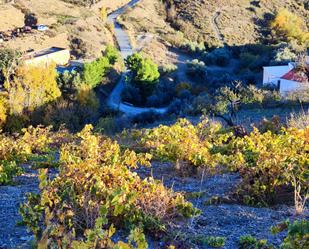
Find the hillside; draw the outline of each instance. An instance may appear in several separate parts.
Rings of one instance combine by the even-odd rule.
[[[34,31],[29,34],[24,34],[20,37],[16,37],[6,42],[0,43],[0,46],[24,51],[31,50],[38,50],[53,46],[70,47],[70,43],[72,39],[77,38],[81,39],[84,44],[82,45],[86,51],[86,57],[97,57],[103,49],[105,44],[113,44],[113,36],[111,32],[105,24],[100,18],[100,14],[99,9],[104,5],[109,13],[127,2],[126,0],[118,0],[106,3],[104,1],[94,5],[90,8],[72,4],[59,0],[32,0],[28,1],[24,0],[19,0],[14,3],[0,3],[0,32],[5,32],[16,28],[20,28],[24,26],[24,13],[34,13],[38,19],[38,24],[48,25],[50,29],[46,32],[40,32]]]
[[[0,249],[262,249],[309,249],[309,56],[308,1],[294,0],[0,0]]]
[[[165,40],[176,42],[175,37],[181,38],[182,36],[191,41],[205,42],[210,46],[222,43],[223,42],[229,45],[242,45],[250,43],[255,43],[259,40],[265,38],[263,31],[265,28],[267,19],[280,9],[286,8],[300,16],[309,23],[309,12],[305,8],[305,1],[281,0],[270,1],[264,0],[259,1],[237,0],[233,1],[225,0],[197,0],[193,1],[189,0],[164,0],[165,4],[157,0],[141,0],[137,7],[127,13],[124,18],[125,25],[132,31],[137,32],[150,32],[169,37]],[[176,33],[176,31],[181,31],[182,35]]]

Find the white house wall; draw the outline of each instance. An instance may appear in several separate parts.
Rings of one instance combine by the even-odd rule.
[[[58,65],[67,65],[70,60],[70,51],[68,50],[63,50],[40,56],[29,59],[24,62],[26,65],[37,66],[46,66],[51,63],[54,63]]]
[[[309,85],[307,84],[294,81],[289,80],[281,79],[280,84],[280,93],[282,96],[286,96],[289,92],[302,90],[305,89],[309,89]]]
[[[263,81],[263,85],[266,85],[273,84],[277,85],[278,81],[283,75],[287,73],[291,70],[291,66],[287,65],[285,66],[278,66],[268,67],[264,67]]]

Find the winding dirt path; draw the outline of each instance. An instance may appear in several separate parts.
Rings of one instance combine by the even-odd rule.
[[[107,101],[108,106],[113,109],[118,110],[124,113],[129,116],[133,116],[147,112],[152,111],[159,113],[165,113],[167,110],[167,108],[146,108],[136,107],[126,104],[122,103],[121,98],[121,94],[124,89],[125,85],[126,77],[129,73],[127,69],[122,75],[121,78],[115,88],[114,88]],[[108,22],[114,24],[115,30],[114,28],[116,38],[122,58],[124,59],[133,54],[133,49],[130,40],[129,36],[122,26],[118,23],[117,18],[122,14],[130,7],[134,6],[141,0],[132,0],[131,2],[112,13],[108,17]]]
[[[219,26],[218,18],[219,18],[221,14],[222,14],[220,10],[217,10],[214,14],[211,20],[211,23],[215,32],[217,39],[224,44],[225,44],[224,36],[221,32]]]

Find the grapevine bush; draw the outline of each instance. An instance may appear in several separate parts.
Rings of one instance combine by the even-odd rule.
[[[230,170],[239,172],[242,177],[242,180],[237,189],[236,196],[246,203],[252,205],[270,205],[276,203],[279,197],[286,197],[291,199],[290,193],[294,192],[294,200],[296,212],[301,213],[305,207],[306,202],[308,198],[309,152],[309,127],[303,129],[291,128],[279,128],[273,131],[260,132],[256,127],[250,134],[237,137],[226,129],[225,130],[218,124],[204,120],[195,126],[185,119],[182,119],[173,125],[169,126],[162,125],[156,128],[144,130],[141,132],[132,131],[132,138],[140,136],[139,145],[146,148],[159,159],[175,162],[179,169],[183,165],[195,168],[200,168],[213,169],[217,166],[225,166]]]
[[[51,132],[51,127],[44,128],[39,126],[40,127],[34,127],[30,126],[29,128],[23,129],[21,134],[14,136],[10,136],[0,132],[0,185],[7,184],[11,183],[12,179],[16,176],[22,173],[22,169],[19,164],[25,162],[32,156],[37,153],[41,154],[47,152],[50,146],[53,142],[57,141],[57,136],[61,135],[61,131],[58,135]]]
[[[194,216],[197,212],[189,202],[185,201],[184,197],[166,188],[160,183],[151,178],[142,180],[133,170],[139,165],[150,166],[151,154],[138,154],[129,150],[122,151],[119,144],[106,137],[93,134],[91,125],[87,125],[81,132],[77,134],[74,140],[63,145],[60,151],[60,172],[56,178],[49,180],[45,170],[41,170],[40,178],[41,196],[34,201],[30,197],[20,210],[25,222],[34,232],[42,248],[48,248],[54,245],[71,248],[75,244],[95,243],[94,248],[102,248],[109,239],[105,232],[113,234],[113,227],[132,230],[139,228],[145,231],[158,232],[163,231],[177,218]],[[92,233],[95,240],[89,240],[89,233]]]
[[[296,211],[300,213],[304,208],[308,195],[309,156],[309,127],[305,129],[294,129],[296,128],[282,129],[277,135],[269,131],[261,134],[256,128],[250,135],[232,141],[232,154],[230,163],[235,166],[244,179],[239,187],[239,192],[248,203],[257,202],[263,204],[273,203],[278,192],[283,189],[292,186],[294,189],[294,198]]]
[[[287,235],[282,243],[280,248],[285,249],[297,249],[308,248],[309,246],[309,221],[304,219],[305,220],[296,220],[292,222],[288,220],[273,227],[271,229],[274,234],[287,230]]]
[[[219,123],[211,122],[206,119],[202,121],[196,126],[192,125],[187,119],[181,119],[172,126],[166,126],[162,125],[157,128],[146,130],[142,136],[141,144],[147,148],[149,148],[152,153],[162,160],[167,160],[175,162],[177,167],[181,167],[182,164],[192,166],[196,168],[201,167],[205,167],[212,168],[218,164],[218,162],[222,155],[215,152],[232,137],[232,133],[223,131],[221,126]]]

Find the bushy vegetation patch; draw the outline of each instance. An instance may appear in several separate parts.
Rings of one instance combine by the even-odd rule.
[[[242,180],[235,193],[237,198],[250,205],[270,205],[278,202],[278,196],[283,196],[291,201],[294,199],[295,209],[297,213],[302,213],[305,207],[308,196],[308,182],[309,158],[308,151],[309,141],[308,137],[309,127],[303,129],[291,128],[279,128],[275,131],[260,132],[256,127],[251,133],[237,129],[224,129],[219,124],[210,122],[205,120],[194,126],[188,121],[184,119],[171,126],[162,125],[156,128],[144,130],[140,132],[136,131],[133,134],[134,138],[140,138],[139,145],[146,148],[159,159],[174,162],[177,168],[184,172],[188,168],[190,173],[197,173],[197,170],[192,170],[192,168],[210,170],[225,165],[228,169],[239,172],[242,177]]]
[[[85,63],[82,76],[83,76],[83,81],[87,84],[92,87],[94,87],[101,83],[108,70],[117,62],[119,58],[119,54],[117,50],[111,46],[107,46],[103,56],[91,62],[87,63]]]
[[[309,109],[308,111],[304,111],[299,114],[291,114],[291,116],[288,121],[288,126],[291,127],[295,127],[301,129],[305,129],[303,128],[309,127]]]
[[[309,246],[309,221],[307,220],[296,220],[292,222],[288,220],[275,226],[271,228],[272,232],[276,234],[283,231],[287,231],[287,235],[284,240],[281,246],[281,248],[285,249],[300,248],[305,248]]]
[[[289,10],[285,9],[281,9],[276,15],[274,19],[271,23],[271,26],[273,34],[277,40],[281,40],[290,42],[291,41],[296,41],[297,43],[305,48],[309,46],[309,33],[306,26],[305,22],[298,16],[290,12]]]
[[[99,100],[94,90],[99,84],[103,82],[106,75],[119,59],[119,53],[113,46],[107,46],[103,52],[101,57],[91,62],[85,64],[84,67],[71,72],[57,73],[55,65],[51,64],[47,66],[29,66],[23,65],[18,53],[10,50],[0,50],[0,57],[2,60],[0,64],[0,84],[3,84],[4,90],[0,97],[0,125],[5,131],[12,132],[18,132],[24,127],[31,125],[52,125],[56,131],[64,123],[69,129],[74,131],[81,130],[86,123],[93,122],[98,113]]]
[[[221,146],[232,136],[232,133],[221,133],[221,124],[209,122],[207,119],[195,126],[185,119],[181,119],[173,125],[167,126],[162,125],[157,128],[146,130],[142,133],[141,144],[144,147],[149,148],[152,153],[162,160],[174,161],[177,169],[185,171],[188,166],[193,166],[193,168],[204,167],[211,168],[217,165],[218,156],[212,151]]]
[[[270,249],[275,248],[271,245],[268,245],[266,240],[259,240],[254,237],[251,235],[243,235],[245,236],[241,236],[239,240],[239,249],[251,249],[249,248],[256,249]]]
[[[62,131],[57,134],[51,132],[51,127],[46,128],[40,127],[31,127],[22,130],[21,134],[16,135],[12,136],[2,133],[0,135],[0,185],[8,184],[12,183],[14,177],[22,173],[22,168],[20,164],[28,162],[32,158],[37,155],[45,155],[49,153],[55,145],[56,148],[61,140],[65,140],[65,137],[62,137]]]
[[[129,150],[122,151],[119,145],[108,138],[96,135],[91,132],[92,128],[89,124],[77,135],[73,142],[62,145],[60,159],[61,163],[59,175],[54,180],[49,180],[45,172],[41,170],[41,195],[32,203],[31,196],[21,210],[26,223],[34,232],[43,249],[53,245],[72,246],[76,243],[86,243],[89,233],[93,234],[96,247],[101,247],[108,239],[94,232],[98,230],[108,231],[114,227],[131,230],[138,227],[145,231],[159,232],[166,231],[176,218],[191,217],[198,213],[191,203],[185,201],[183,196],[165,188],[162,184],[155,181],[151,178],[143,180],[130,170],[140,165],[149,166],[151,157],[149,154],[137,154]]]
[[[160,73],[157,65],[151,60],[147,58],[143,58],[141,54],[136,53],[128,57],[125,62],[127,67],[130,71],[130,77],[128,78],[128,82],[129,86],[124,90],[123,96],[124,100],[133,104],[145,104],[146,100],[152,93],[159,81]]]
[[[307,178],[309,169],[308,164],[309,129],[308,127],[302,130],[292,128],[284,129],[277,134],[275,134],[269,131],[262,134],[256,129],[248,136],[236,139],[232,145],[233,149],[232,163],[236,161],[237,167],[243,177],[243,181],[239,188],[239,192],[243,197],[245,202],[250,203],[254,202],[263,203],[273,203],[279,190],[285,187],[294,187],[294,200],[296,212],[302,213],[308,194]]]

